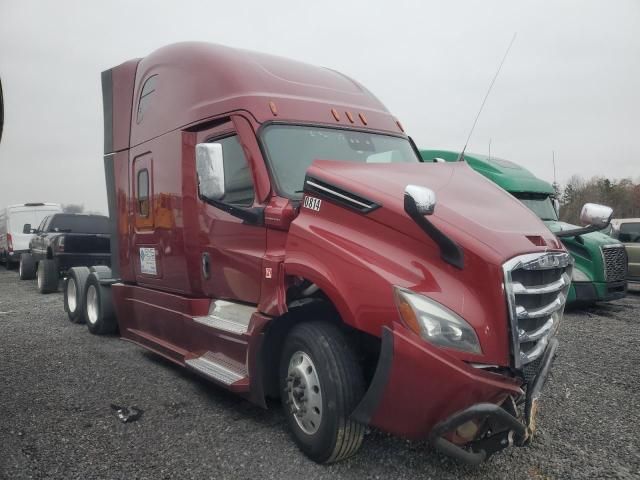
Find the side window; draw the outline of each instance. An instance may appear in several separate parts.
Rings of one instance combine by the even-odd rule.
[[[253,183],[250,169],[237,135],[233,135],[216,141],[222,145],[223,153],[223,159],[225,178],[225,195],[222,201],[230,204],[242,206],[248,206],[252,205],[255,196]]]
[[[137,111],[136,123],[139,124],[143,121],[144,114],[148,107],[155,91],[158,75],[153,75],[146,80],[140,94]]]
[[[137,175],[137,204],[138,212],[139,216],[144,217],[149,217],[149,174],[146,168],[139,171]]]
[[[618,238],[621,242],[628,243],[640,243],[640,223],[624,223],[620,225],[620,229]]]

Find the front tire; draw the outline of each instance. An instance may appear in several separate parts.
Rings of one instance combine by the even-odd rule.
[[[111,288],[100,283],[100,279],[96,273],[91,273],[87,278],[84,298],[84,316],[88,328],[91,333],[98,335],[116,333],[118,326],[112,301]]]
[[[285,414],[295,442],[308,457],[317,462],[327,464],[342,460],[356,454],[364,438],[365,426],[350,419],[351,414],[364,394],[364,380],[360,365],[343,332],[333,324],[314,321],[297,325],[290,332],[285,342],[280,363],[280,384]]]
[[[37,283],[38,291],[42,294],[52,293],[58,291],[60,278],[57,262],[52,259],[43,259],[38,262],[37,271]]]
[[[68,272],[64,284],[64,308],[68,315],[69,319],[72,323],[85,323],[84,308],[85,293],[86,283],[90,272],[88,268],[84,267],[73,267]]]
[[[31,280],[35,278],[36,274],[36,265],[35,261],[33,257],[30,253],[23,253],[20,258],[19,271],[19,276],[20,280]]]

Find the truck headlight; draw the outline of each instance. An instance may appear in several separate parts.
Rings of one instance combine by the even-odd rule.
[[[574,266],[573,270],[572,271],[572,281],[579,282],[590,282],[591,280],[583,271],[578,268]]]
[[[408,327],[427,341],[435,345],[478,354],[482,353],[478,338],[473,328],[461,317],[443,305],[427,297],[399,287],[394,287],[394,294],[397,307],[403,320]]]

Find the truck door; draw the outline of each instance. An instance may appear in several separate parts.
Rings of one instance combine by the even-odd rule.
[[[256,305],[259,301],[262,261],[266,246],[266,228],[262,225],[256,225],[235,216],[224,209],[225,205],[247,210],[256,206],[254,180],[245,151],[249,149],[235,129],[231,121],[212,129],[197,133],[197,143],[213,142],[221,144],[223,155],[225,186],[225,195],[215,207],[200,191],[198,202],[198,231],[200,252],[200,261],[203,290],[206,295],[218,299],[223,299]]]
[[[36,261],[46,257],[45,239],[45,235],[49,228],[51,222],[52,216],[46,216],[42,221],[36,230],[36,234],[32,237],[29,244],[29,248]]]
[[[153,175],[153,157],[151,151],[135,157],[132,166],[131,181],[133,204],[133,228],[134,232],[133,239],[134,246],[133,251],[139,255],[139,261],[134,262],[137,282],[142,285],[156,285],[163,277],[161,257],[162,253],[158,247],[154,226],[153,192],[154,188]]]

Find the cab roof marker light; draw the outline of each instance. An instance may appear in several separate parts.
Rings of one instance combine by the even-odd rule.
[[[350,123],[354,123],[354,118],[351,112],[349,111],[345,111],[345,113]]]
[[[278,115],[278,111],[275,102],[271,101],[270,100],[269,105],[270,109],[273,115],[276,116]]]
[[[334,107],[333,109],[332,107],[331,112],[336,121],[340,121],[340,116],[338,112]]]
[[[364,114],[362,113],[360,113],[358,114],[361,121],[365,127],[367,124],[367,120]]]

